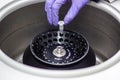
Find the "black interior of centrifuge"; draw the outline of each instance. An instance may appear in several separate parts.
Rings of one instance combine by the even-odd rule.
[[[96,60],[95,59],[95,55],[93,50],[92,49],[89,45],[87,46],[85,40],[85,38],[80,33],[76,33],[71,31],[65,31],[61,33],[59,32],[61,31],[46,31],[48,32],[41,33],[36,36],[35,37],[32,41],[32,42],[27,48],[25,51],[23,58],[23,63],[28,65],[40,68],[49,69],[56,69],[65,70],[76,69],[88,67],[95,65]],[[59,45],[66,47],[68,45],[70,50],[72,54],[77,54],[77,56],[75,56],[76,59],[81,58],[79,61],[75,62],[74,61],[74,60],[72,61],[75,63],[64,65],[64,64],[60,65],[49,63],[44,62],[36,58],[34,55],[37,55],[41,60],[41,58],[45,60],[42,55],[44,51],[45,50],[47,51],[48,50],[47,56],[48,56],[50,60],[54,61],[54,60],[53,56],[51,59],[49,56],[52,52],[51,52],[56,45],[58,46]],[[61,62],[64,62],[64,59],[60,61],[57,61],[61,64]],[[67,59],[69,60],[69,59],[75,55],[71,55],[71,57]],[[89,47],[88,53],[86,49],[88,49],[88,47]],[[76,52],[73,52],[71,48],[74,48],[72,49]],[[34,51],[37,54],[33,54]],[[79,34],[80,36],[77,35]],[[58,38],[59,35],[59,40]],[[81,43],[83,44],[78,44]],[[47,47],[48,45],[48,49]],[[45,49],[43,49],[44,47]]]
[[[57,66],[49,65],[39,61],[31,54],[30,48],[28,45],[28,47],[25,51],[23,61],[24,64],[35,67],[40,68],[46,69],[59,70],[65,70],[78,69],[88,67],[95,65],[96,60],[94,60],[96,59],[91,57],[95,57],[95,55],[92,49],[90,47],[90,49],[87,56],[82,60],[74,64],[65,66]]]

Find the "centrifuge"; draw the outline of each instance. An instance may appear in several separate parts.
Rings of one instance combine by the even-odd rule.
[[[120,78],[119,73],[120,75],[120,28],[119,30],[120,24],[120,0],[102,0],[98,3],[91,1],[79,12],[77,16],[70,24],[66,25],[61,25],[61,28],[56,27],[49,25],[46,17],[46,13],[44,10],[45,0],[0,0],[0,80],[27,80],[25,79],[32,80],[38,80],[42,79],[47,80],[57,80],[55,79],[61,80],[65,79],[74,80],[72,79],[79,80],[106,80],[104,79],[111,80],[117,80]],[[63,6],[60,10],[60,19],[62,20],[71,4],[63,5]]]

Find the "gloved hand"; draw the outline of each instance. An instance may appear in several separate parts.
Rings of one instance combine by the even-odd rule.
[[[46,0],[45,9],[46,13],[47,11],[47,16],[48,20],[51,25],[53,24],[53,25],[57,26],[59,18],[58,14],[59,16],[59,10],[63,4],[65,4],[67,0]],[[68,12],[64,19],[65,24],[67,24],[71,21],[72,21],[79,11],[89,0],[70,0],[72,3],[71,7]]]

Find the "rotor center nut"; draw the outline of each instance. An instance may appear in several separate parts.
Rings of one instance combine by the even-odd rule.
[[[58,47],[53,50],[53,54],[57,57],[62,57],[66,55],[66,50],[61,46],[56,46]]]

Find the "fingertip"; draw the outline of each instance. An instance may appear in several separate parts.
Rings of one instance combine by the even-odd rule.
[[[48,21],[50,25],[52,25],[52,21],[51,18],[47,18]]]
[[[48,13],[47,11],[47,19],[50,25],[52,25],[52,18],[50,10]]]
[[[52,11],[52,21],[54,26],[57,26],[58,25],[59,15],[58,17],[58,12],[54,11]]]
[[[55,26],[59,26],[57,24],[53,24]]]
[[[69,15],[66,15],[65,19],[64,17],[64,21],[65,25],[69,24],[71,22],[72,18],[73,17],[68,16],[70,17],[66,17]]]
[[[58,21],[52,23],[54,24],[52,25],[57,26],[58,25]]]
[[[52,22],[50,21],[48,21],[51,26],[52,24]]]
[[[64,20],[65,24],[65,25],[69,24],[69,21]]]

